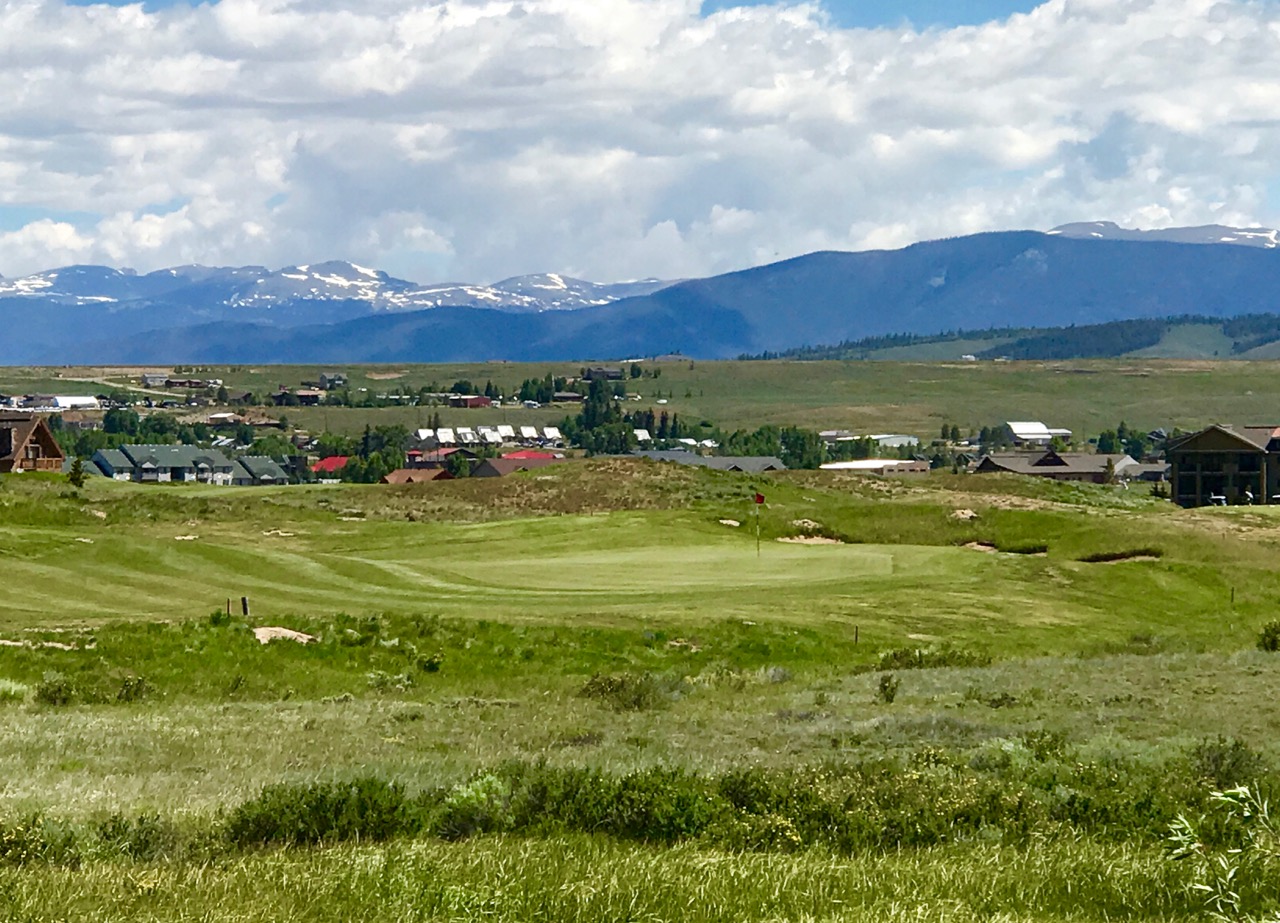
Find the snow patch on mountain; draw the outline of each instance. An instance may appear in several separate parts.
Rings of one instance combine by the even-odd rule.
[[[355,316],[361,313],[402,312],[449,306],[476,306],[520,313],[571,310],[602,305],[630,296],[649,294],[672,283],[653,279],[615,284],[599,284],[552,273],[516,277],[490,285],[447,283],[425,285],[391,277],[385,272],[343,261],[288,266],[274,271],[259,266],[213,268],[196,265],[169,268],[146,274],[97,266],[67,267],[16,279],[0,278],[0,296],[67,305],[116,302],[140,307],[159,304],[197,308],[267,309],[304,302],[353,302],[365,306],[350,313]]]
[[[1220,225],[1145,230],[1123,228],[1111,221],[1095,221],[1066,224],[1053,229],[1048,234],[1074,238],[1122,240],[1162,241],[1193,244],[1231,244],[1272,249],[1280,247],[1280,234],[1277,230],[1259,227],[1253,228],[1236,228]]]

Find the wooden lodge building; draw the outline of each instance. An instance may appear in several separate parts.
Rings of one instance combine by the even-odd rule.
[[[1171,490],[1173,501],[1184,507],[1246,503],[1280,503],[1280,427],[1215,425],[1195,433],[1175,438],[1168,443],[1166,454],[1171,466]]]
[[[61,472],[65,456],[44,418],[31,414],[0,414],[0,473],[9,473],[33,471]]]

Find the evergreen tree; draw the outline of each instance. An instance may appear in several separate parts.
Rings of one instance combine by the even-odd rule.
[[[78,489],[83,488],[87,478],[82,459],[77,455],[73,461],[68,476],[68,480],[72,486]]]

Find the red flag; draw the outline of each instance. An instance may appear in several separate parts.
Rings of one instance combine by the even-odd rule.
[[[758,505],[765,503],[765,497],[761,494],[757,492],[754,496],[754,502]]]

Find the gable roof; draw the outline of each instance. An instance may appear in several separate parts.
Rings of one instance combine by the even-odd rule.
[[[381,479],[381,483],[394,485],[405,484],[422,483],[431,481],[453,479],[453,475],[446,469],[414,469],[404,468],[391,471]]]
[[[485,459],[471,471],[472,477],[501,477],[518,472],[542,467],[562,461],[561,459],[515,459],[503,457]]]
[[[1199,431],[1177,437],[1168,444],[1167,451],[1181,449],[1198,439],[1212,433],[1220,433],[1261,451],[1267,451],[1270,444],[1275,440],[1280,439],[1280,427],[1251,425],[1241,426],[1229,424],[1215,424]]]
[[[341,470],[349,462],[350,456],[330,456],[319,461],[312,466],[313,472],[332,474]]]
[[[786,470],[786,465],[781,459],[773,456],[703,456],[693,452],[676,450],[649,450],[633,452],[633,455],[657,461],[665,461],[694,466],[711,468],[716,470],[755,473],[777,470]]]
[[[121,445],[120,450],[138,468],[169,468],[220,469],[228,471],[232,468],[232,461],[218,450],[188,445]]]
[[[1002,471],[1023,474],[1041,475],[1054,474],[1097,474],[1105,472],[1109,460],[1113,466],[1113,470],[1118,473],[1137,464],[1128,454],[1097,454],[1073,452],[1055,452],[1051,450],[1043,453],[991,453],[984,455],[977,467],[977,471]]]
[[[287,483],[289,479],[287,472],[273,459],[267,456],[244,456],[236,460],[235,464],[238,468],[243,469],[243,473],[254,480],[281,483]],[[235,471],[236,476],[241,476],[241,471]]]
[[[44,417],[32,414],[7,413],[0,415],[0,471],[8,471],[22,455],[28,445],[34,441],[40,443],[42,458],[53,460],[60,466],[65,456],[55,439]]]
[[[553,453],[527,449],[505,453],[502,457],[506,459],[526,460],[535,459],[555,459],[558,457]]]

